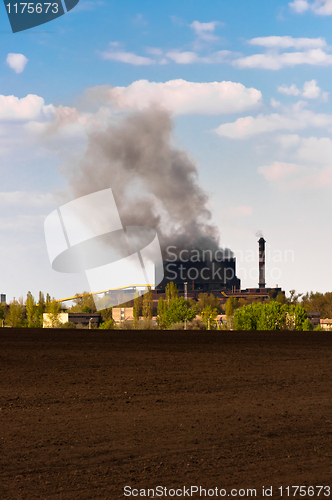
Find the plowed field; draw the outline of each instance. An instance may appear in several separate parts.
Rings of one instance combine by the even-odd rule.
[[[261,489],[273,486],[272,498],[287,498],[286,486],[332,486],[332,333],[310,332],[165,332],[74,330],[22,330],[3,328],[0,332],[0,467],[1,473],[0,500],[15,499],[94,499],[153,498],[151,490],[159,486],[168,489],[154,498],[221,498],[220,489],[226,497],[249,498],[252,494],[246,490],[256,488],[256,498],[265,498]],[[302,490],[303,495],[294,495],[291,487],[289,498],[328,498],[327,490]],[[190,493],[191,485],[204,488],[201,493]],[[232,489],[245,490],[236,496]],[[279,486],[285,488],[281,497]]]

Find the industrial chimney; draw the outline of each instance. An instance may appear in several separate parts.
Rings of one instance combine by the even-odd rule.
[[[261,237],[258,242],[259,244],[259,288],[265,288],[265,241],[263,237]]]

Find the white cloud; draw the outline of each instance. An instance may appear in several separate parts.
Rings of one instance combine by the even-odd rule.
[[[312,80],[304,83],[302,96],[306,98],[307,99],[316,99],[320,96],[321,92],[321,89],[317,86],[317,82],[316,80]]]
[[[315,165],[318,163],[323,164],[332,165],[332,139],[325,137],[322,138],[312,137],[301,139],[299,147],[296,154],[299,159],[303,161],[310,162]]]
[[[15,214],[14,216],[0,217],[0,231],[3,233],[9,231],[19,233],[30,233],[34,230],[41,228],[46,215],[43,215]],[[2,240],[4,237],[2,234]]]
[[[9,208],[22,208],[26,209],[31,208],[46,207],[50,207],[55,204],[55,200],[53,194],[49,193],[32,192],[20,191],[14,191],[10,192],[0,192],[0,204],[2,207],[6,207],[6,211]]]
[[[262,174],[266,180],[275,183],[278,188],[285,190],[293,190],[306,189],[315,190],[319,189],[332,188],[332,140],[327,137],[320,138],[314,137],[302,138],[294,134],[279,136],[276,140],[280,145],[283,150],[287,150],[287,156],[296,161],[296,163],[292,163],[276,161],[270,165],[263,166],[258,168],[258,172]]]
[[[309,127],[325,128],[332,129],[332,115],[324,114],[315,114],[314,112],[302,109],[303,104],[300,100],[291,110],[287,111],[282,114],[278,113],[267,115],[260,114],[256,117],[250,116],[239,118],[235,122],[222,124],[215,131],[219,136],[235,139],[246,139],[263,133],[274,132],[280,130],[288,130],[293,131],[298,130],[302,130]]]
[[[172,60],[178,64],[189,64],[196,63],[215,64],[229,62],[229,58],[232,54],[232,52],[227,50],[216,51],[211,54],[207,56],[199,56],[197,52],[189,51],[185,52],[181,52],[177,50],[167,52],[166,57]]]
[[[221,114],[242,112],[259,106],[262,102],[262,95],[260,91],[254,88],[246,88],[243,84],[232,82],[213,82],[203,83],[189,82],[179,79],[163,83],[151,82],[144,80],[137,81],[126,87],[105,88],[102,92],[99,88],[95,91],[94,102],[100,102],[97,110],[90,112],[80,111],[73,107],[45,105],[44,99],[36,95],[29,95],[20,99],[14,96],[0,96],[0,153],[9,155],[20,139],[24,144],[29,140],[31,144],[43,137],[43,144],[48,148],[53,149],[58,143],[58,139],[63,142],[62,150],[70,144],[73,151],[81,147],[88,132],[95,128],[107,125],[115,110],[130,111],[140,110],[152,105],[163,106],[175,114]],[[89,89],[92,97],[94,89]]]
[[[332,15],[332,1],[330,0],[316,0],[312,6],[313,10],[316,14],[325,16],[326,15]]]
[[[109,60],[121,62],[138,66],[143,66],[156,64],[155,60],[148,57],[140,56],[130,52],[111,50],[105,51],[100,54],[104,60]]]
[[[318,138],[316,137],[310,137],[302,138],[297,135],[290,134],[288,135],[282,135],[276,139],[283,149],[288,150],[296,148],[292,155],[296,159],[304,163],[310,163],[314,165],[320,164],[324,165],[328,165],[332,164],[332,140],[327,137]]]
[[[281,181],[279,187],[283,189],[294,190],[298,190],[302,189],[311,190],[332,189],[332,166],[330,165],[324,168],[316,169],[314,173],[309,173],[307,169],[302,166],[298,166],[298,174],[297,178],[287,181]]]
[[[307,1],[308,0],[294,0],[294,2],[289,3],[289,5],[294,11],[298,13],[302,13],[308,10],[309,9],[309,5]]]
[[[215,31],[216,26],[220,25],[221,26],[224,24],[217,21],[215,21],[206,23],[202,23],[198,21],[193,21],[193,23],[189,25],[194,31],[198,37],[199,38],[203,40],[209,42],[217,41],[220,38],[212,33]]]
[[[240,83],[230,82],[214,82],[204,83],[188,82],[181,79],[177,79],[163,83],[151,82],[144,80],[140,80],[133,83],[127,87],[115,87],[109,91],[109,98],[113,100],[119,109],[142,109],[153,104],[161,105],[170,110],[176,114],[189,114],[193,113],[212,114],[217,114],[239,112],[258,106],[262,101],[262,96],[259,90],[252,88],[247,88]]]
[[[323,92],[317,84],[317,80],[312,80],[304,83],[302,91],[298,89],[296,85],[292,84],[291,86],[283,85],[279,86],[278,91],[279,92],[286,95],[291,95],[296,96],[300,95],[307,99],[316,99],[321,97],[323,101],[327,101],[329,93]]]
[[[20,99],[14,96],[8,96],[0,95],[0,121],[17,120],[35,120],[44,116],[46,117],[54,114],[54,107],[51,105],[45,106],[44,99],[36,95],[29,94],[25,97]]]
[[[7,61],[8,66],[12,69],[17,73],[21,73],[23,72],[28,61],[28,60],[23,54],[13,53],[9,53],[7,56],[6,63]]]
[[[174,50],[167,53],[166,56],[178,64],[191,64],[196,62],[200,62],[200,58],[197,54],[197,53],[190,51],[183,52],[177,51]]]
[[[278,92],[279,92],[286,95],[292,95],[296,96],[300,95],[301,91],[297,88],[295,84],[293,84],[289,87],[286,85],[284,84],[278,87]]]
[[[281,103],[273,98],[272,97],[270,103],[273,108],[277,108],[281,106]]]
[[[298,165],[294,164],[275,161],[273,164],[266,166],[262,166],[257,169],[258,173],[260,173],[269,181],[279,181],[290,175],[298,170]]]
[[[293,48],[297,49],[305,49],[322,48],[327,46],[326,41],[322,38],[294,38],[290,36],[270,36],[264,37],[254,38],[247,42],[250,44],[262,46],[268,48],[279,48],[283,49],[295,47]]]
[[[312,190],[317,189],[332,188],[332,167],[331,165],[313,174],[304,176],[303,178],[293,183],[291,187],[295,189],[299,189],[304,188]]]
[[[310,10],[318,15],[327,16],[332,15],[332,0],[315,0],[311,3],[306,0],[295,0],[288,5],[297,13],[302,13]]]
[[[260,68],[265,69],[278,70],[284,67],[292,67],[297,65],[306,64],[318,66],[327,66],[332,64],[332,55],[325,53],[322,49],[318,48],[319,49],[314,49],[303,52],[289,52],[280,54],[276,53],[257,54],[245,57],[239,58],[233,61],[233,65],[240,68]]]
[[[146,50],[147,53],[151,55],[160,56],[162,56],[163,52],[160,48],[152,47],[147,47]]]
[[[219,126],[215,131],[219,135],[225,137],[236,139],[245,139],[262,133],[273,132],[277,130],[285,129],[294,130],[299,127],[298,120],[294,119],[278,114],[265,115],[261,114],[256,117],[250,116],[240,118],[232,123],[226,123]]]
[[[282,135],[277,138],[276,141],[280,144],[283,149],[287,149],[298,146],[301,140],[300,137],[296,134],[285,134],[287,135]]]

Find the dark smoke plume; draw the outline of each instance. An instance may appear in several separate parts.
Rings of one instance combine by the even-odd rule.
[[[207,207],[208,197],[199,185],[197,168],[185,151],[178,149],[172,145],[172,131],[173,125],[170,114],[165,110],[151,108],[126,117],[119,125],[112,125],[106,129],[89,134],[87,148],[83,158],[68,173],[71,192],[76,198],[111,186],[117,204],[123,225],[142,225],[157,229],[163,252],[170,245],[175,245],[178,250],[207,249],[214,251],[219,248],[219,237],[217,228],[210,222],[211,214]]]

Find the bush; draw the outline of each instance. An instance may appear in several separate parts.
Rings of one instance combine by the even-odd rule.
[[[104,322],[100,324],[99,328],[102,329],[111,329],[109,330],[117,329],[117,325],[115,323],[113,319],[109,319]]]
[[[119,324],[118,328],[122,330],[132,330],[134,329],[134,325],[133,321],[124,321]]]
[[[193,321],[187,323],[187,329],[190,330],[206,330],[206,325],[198,318],[196,318],[192,320]]]
[[[157,324],[150,319],[144,319],[146,320],[141,320],[137,322],[136,329],[141,330],[157,330],[158,328]]]
[[[169,328],[169,330],[184,330],[184,323],[182,322],[176,322],[178,323],[173,323]]]
[[[303,331],[311,331],[313,330],[313,326],[311,322],[308,318],[306,318],[303,323],[302,327]]]
[[[76,329],[76,324],[72,322],[66,322],[61,325],[61,328],[68,329]]]

